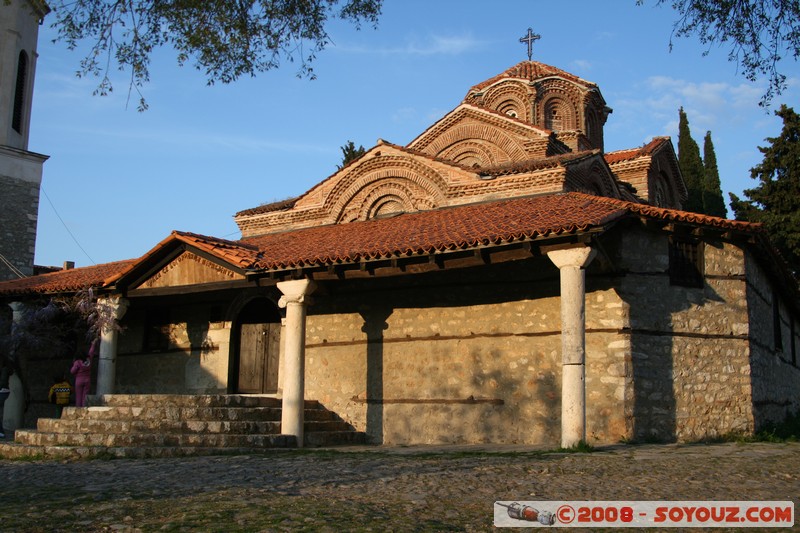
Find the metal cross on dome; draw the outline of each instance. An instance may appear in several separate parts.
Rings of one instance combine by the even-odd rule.
[[[527,47],[528,59],[530,61],[532,60],[533,44],[536,40],[538,40],[542,37],[538,34],[533,33],[532,29],[529,27],[527,31],[527,35],[519,39],[520,43],[527,43]]]

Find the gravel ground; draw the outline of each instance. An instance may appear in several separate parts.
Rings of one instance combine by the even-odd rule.
[[[329,450],[294,450],[260,454],[137,460],[45,461],[0,460],[0,531],[41,532],[70,531],[90,532],[109,531],[307,531],[311,532],[372,531],[493,531],[493,503],[498,500],[791,500],[800,502],[800,444],[727,443],[708,445],[622,445],[585,453],[550,453],[498,447],[353,448]]]

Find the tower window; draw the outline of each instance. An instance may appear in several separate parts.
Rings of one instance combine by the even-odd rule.
[[[19,56],[15,92],[13,107],[12,122],[12,128],[17,132],[21,134],[22,130],[24,107],[25,93],[27,82],[28,59],[25,52],[21,51]]]

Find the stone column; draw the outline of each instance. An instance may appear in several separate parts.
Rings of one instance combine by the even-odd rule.
[[[23,423],[26,404],[26,392],[22,377],[16,373],[9,378],[9,386],[10,394],[4,405],[3,415],[3,427],[8,438],[16,430],[22,427]],[[12,330],[18,326],[22,319],[27,306],[21,302],[13,302],[8,305],[12,310]],[[26,366],[20,358],[20,354],[12,354],[17,358],[16,368],[22,372],[24,367]]]
[[[285,356],[282,405],[281,433],[296,436],[298,448],[303,446],[304,432],[304,360],[306,329],[306,307],[311,303],[309,296],[316,288],[316,284],[309,279],[280,282],[276,286],[283,294],[279,300],[279,306],[286,309],[285,344]]]
[[[585,440],[586,431],[585,406],[585,269],[597,253],[589,246],[555,250],[546,253],[560,271],[562,360],[562,383],[561,446],[565,448],[571,447]]]
[[[116,366],[118,335],[118,330],[112,327],[104,327],[101,332],[98,362],[98,371],[96,395],[110,394],[114,393],[116,377]],[[99,312],[104,313],[113,318],[115,322],[123,318],[128,306],[128,301],[118,295],[99,297],[98,302]]]

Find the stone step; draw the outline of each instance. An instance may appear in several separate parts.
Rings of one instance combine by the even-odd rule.
[[[219,433],[252,434],[256,433],[271,434],[280,434],[280,421],[225,421],[203,420],[160,420],[151,418],[147,419],[114,420],[108,419],[101,420],[93,419],[39,419],[37,425],[37,431],[59,433],[113,433],[117,434],[162,432],[167,433]]]
[[[22,444],[36,446],[81,446],[115,448],[122,447],[186,447],[233,448],[260,448],[283,447],[290,445],[288,440],[290,436],[277,434],[198,434],[140,433],[118,434],[94,433],[57,433],[27,430],[18,430],[15,435],[15,442]],[[292,436],[291,443],[295,442]]]
[[[157,420],[203,420],[226,421],[281,421],[281,409],[272,407],[175,407],[168,406],[152,407],[130,406],[94,406],[85,408],[71,407],[64,408],[61,419],[66,420],[90,419],[97,420],[144,420],[148,419]],[[317,408],[311,408],[304,411],[305,420],[320,421],[339,420],[338,416],[334,413],[325,409]]]
[[[281,435],[281,400],[264,396],[232,395],[104,395],[92,397],[90,407],[66,407],[60,419],[40,419],[36,430],[17,430],[14,443],[0,443],[0,457],[33,456],[76,458],[101,456],[124,457],[161,457],[196,454],[249,452],[298,446],[295,436]],[[352,427],[317,401],[305,401],[304,446],[316,447],[366,443],[366,434],[354,431]]]
[[[260,407],[281,408],[282,400],[274,397],[251,395],[190,395],[156,394],[147,395],[139,394],[112,394],[89,396],[89,406],[100,406],[161,407],[165,406],[193,408],[204,407],[212,408],[227,407],[243,407],[247,408]],[[305,409],[320,409],[322,405],[316,400],[305,400]]]
[[[229,421],[207,420],[172,420],[144,419],[113,420],[107,419],[101,420],[89,418],[85,419],[38,419],[37,430],[42,432],[61,433],[98,433],[119,434],[160,432],[165,433],[212,433],[235,434],[280,434],[281,421]],[[347,431],[352,429],[346,422],[339,420],[328,420],[322,421],[306,420],[304,424],[304,431],[314,432],[335,431]]]
[[[254,407],[250,408],[242,407],[181,407],[167,406],[153,407],[131,406],[95,406],[86,408],[72,407],[66,407],[63,411],[61,418],[65,420],[87,419],[102,420],[144,420],[148,419],[159,420],[207,420],[230,421],[279,421],[281,416],[281,408],[265,407]]]

